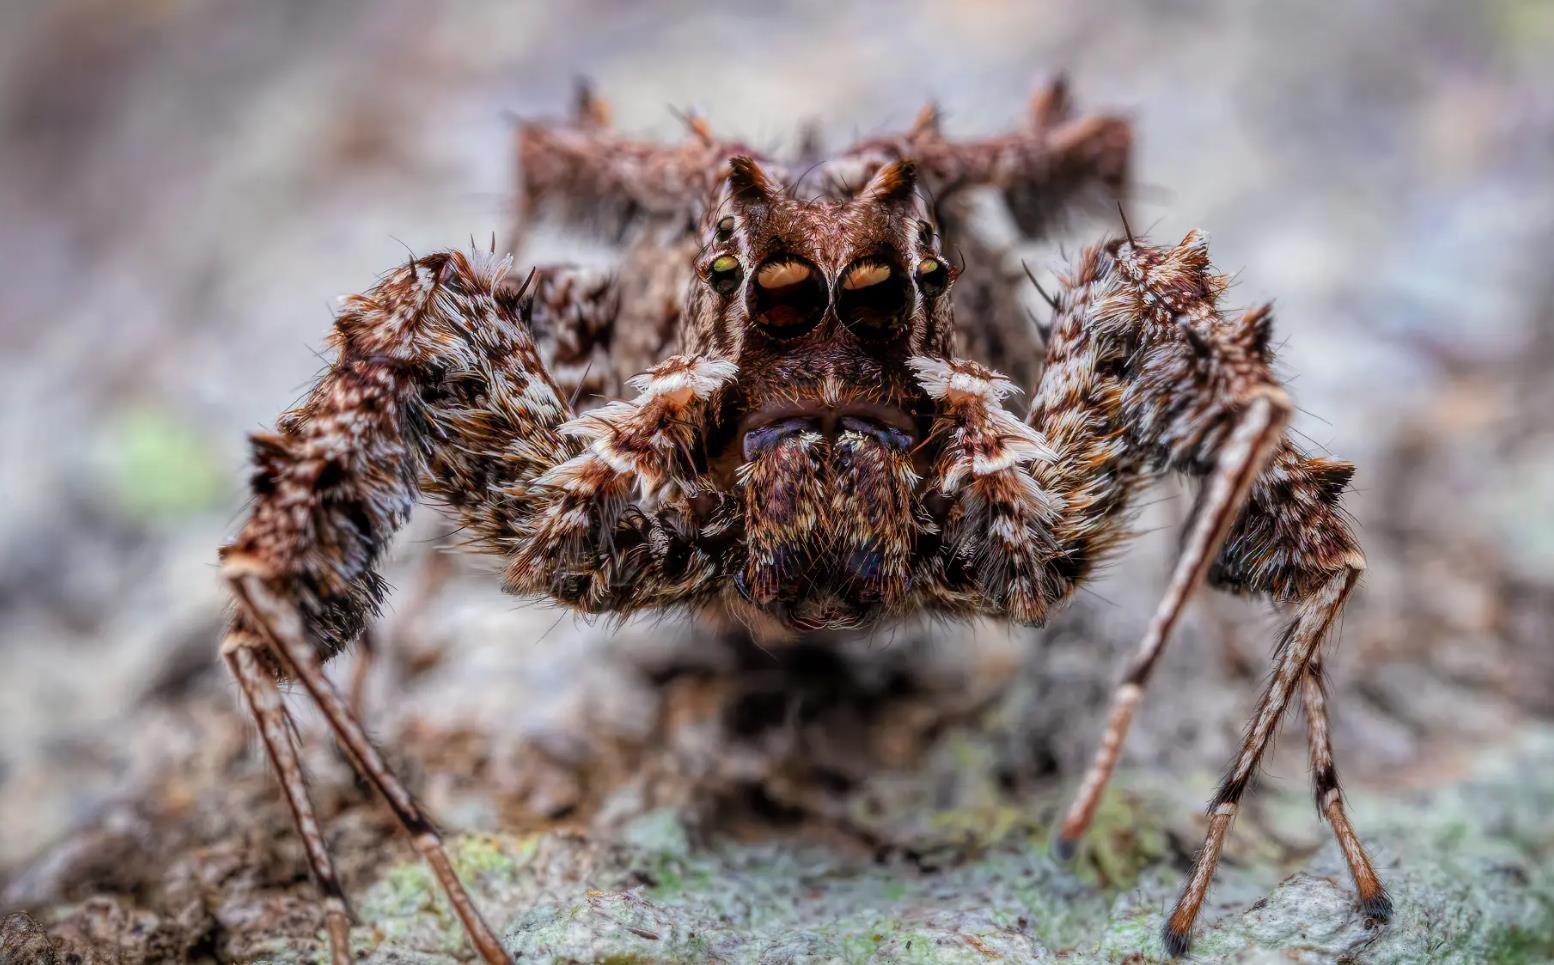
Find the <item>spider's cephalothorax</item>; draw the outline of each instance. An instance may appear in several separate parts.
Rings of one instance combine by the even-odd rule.
[[[711,207],[709,237],[692,284],[684,348],[690,354],[729,359],[739,373],[715,398],[702,443],[712,487],[732,501],[728,522],[739,546],[726,556],[735,595],[722,597],[753,622],[766,618],[795,631],[861,626],[906,603],[922,520],[917,491],[927,460],[932,407],[909,362],[925,354],[944,355],[951,324],[948,291],[951,275],[916,196],[914,170],[908,161],[884,165],[856,196],[840,200],[794,198],[748,158],[733,159],[726,204]]]
[[[222,557],[239,606],[223,647],[283,784],[322,892],[334,963],[349,962],[347,907],[308,796],[275,677],[287,673],[307,689],[362,772],[378,787],[434,871],[483,959],[507,959],[455,876],[439,837],[323,673],[321,664],[358,634],[384,594],[377,561],[419,496],[445,504],[475,547],[506,559],[506,589],[595,614],[681,609],[733,614],[767,635],[860,627],[918,612],[1040,623],[1125,542],[1133,499],[1153,477],[1175,471],[1203,481],[1170,586],[1114,698],[1107,733],[1056,836],[1063,851],[1088,827],[1149,676],[1191,592],[1203,583],[1268,597],[1291,618],[1245,741],[1214,800],[1204,848],[1163,933],[1168,951],[1183,952],[1241,798],[1287,706],[1301,693],[1318,805],[1344,849],[1366,915],[1386,919],[1391,905],[1348,820],[1333,763],[1322,677],[1322,644],[1365,563],[1337,505],[1354,467],[1303,453],[1285,434],[1291,404],[1271,369],[1269,310],[1228,314],[1201,235],[1159,247],[1124,234],[1083,250],[1060,279],[1045,337],[1025,321],[996,238],[982,235],[963,204],[972,191],[992,191],[1027,234],[1045,229],[1066,204],[1124,188],[1128,125],[1112,117],[1074,117],[1061,83],[1038,95],[1025,131],[976,142],[945,139],[930,109],[905,136],[871,139],[820,164],[821,195],[807,198],[788,167],[716,138],[697,120],[688,143],[666,149],[618,136],[591,95],[571,123],[523,127],[519,233],[548,211],[574,223],[604,224],[621,251],[614,275],[563,265],[538,268],[519,283],[496,254],[445,252],[414,259],[344,305],[331,339],[336,358],[302,404],[255,441],[254,511]],[[1007,406],[1018,387],[1031,392],[1023,417]],[[590,408],[587,392],[631,395]],[[946,252],[975,254],[952,270]]]

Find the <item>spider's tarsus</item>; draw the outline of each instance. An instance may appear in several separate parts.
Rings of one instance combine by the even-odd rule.
[[[1380,924],[1390,922],[1394,915],[1394,905],[1390,895],[1383,890],[1378,893],[1360,902],[1358,909],[1365,918],[1373,920]]]
[[[1077,853],[1078,841],[1064,837],[1060,833],[1052,835],[1050,847],[1052,855],[1059,861],[1065,863],[1072,862]]]
[[[1161,938],[1167,954],[1173,958],[1179,958],[1187,954],[1191,947],[1192,941],[1191,931],[1177,931],[1169,921],[1162,929]]]

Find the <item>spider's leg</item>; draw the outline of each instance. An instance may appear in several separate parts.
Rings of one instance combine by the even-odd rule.
[[[624,240],[650,225],[668,225],[681,231],[692,231],[711,192],[725,174],[729,157],[756,153],[744,145],[716,138],[701,118],[687,117],[688,138],[673,147],[630,138],[609,127],[607,111],[591,93],[580,97],[574,118],[559,122],[522,122],[518,125],[516,151],[519,171],[514,226],[509,249],[520,246],[535,221],[551,216],[566,224],[601,229],[606,236]]]
[[[322,662],[358,633],[383,593],[375,563],[421,491],[447,502],[475,546],[504,554],[516,540],[511,589],[550,592],[564,601],[596,610],[671,603],[703,582],[710,567],[704,555],[685,549],[698,535],[682,518],[684,454],[700,400],[730,374],[728,364],[671,358],[643,378],[643,395],[572,420],[573,409],[542,363],[524,313],[553,310],[553,300],[536,306],[501,285],[506,263],[451,253],[429,256],[391,274],[371,293],[348,300],[333,337],[339,355],[300,408],[283,419],[280,432],[256,438],[255,508],[237,539],[223,551],[223,567],[240,605],[226,645],[235,671],[251,670],[259,654],[302,683],[363,775],[378,788],[433,870],[478,952],[488,962],[506,962],[507,956],[461,886],[435,829],[374,748],[351,710],[323,673]],[[300,769],[267,743],[305,835],[320,841],[308,813]],[[651,515],[638,508],[632,489],[659,499]],[[315,860],[315,874],[327,884],[334,876]],[[263,699],[250,703],[264,728]]]
[[[1194,231],[1177,246],[1148,247],[1130,237],[1088,249],[1063,285],[1048,365],[1029,419],[1043,430],[1058,458],[1033,468],[1065,507],[1055,533],[1061,553],[1051,562],[1069,588],[1124,537],[1128,500],[1149,477],[1165,468],[1208,478],[1169,588],[1115,696],[1106,736],[1058,835],[1059,848],[1072,847],[1088,824],[1117,756],[1148,677],[1188,596],[1201,582],[1265,594],[1295,614],[1244,746],[1212,805],[1209,834],[1192,876],[1166,929],[1165,942],[1174,953],[1184,950],[1232,818],[1297,684],[1319,670],[1320,647],[1365,562],[1336,506],[1353,468],[1338,461],[1305,457],[1283,434],[1291,405],[1270,369],[1271,315],[1265,306],[1232,318],[1217,308],[1226,279],[1211,273],[1205,241]],[[1390,906],[1342,810],[1326,734],[1326,705],[1309,697],[1315,777],[1324,810],[1349,860],[1362,906],[1382,918]]]
[[[524,314],[554,306],[529,304],[502,284],[506,261],[454,252],[429,256],[388,274],[372,292],[348,299],[331,338],[338,355],[300,407],[282,418],[279,431],[255,437],[254,509],[239,535],[223,551],[223,570],[239,603],[225,645],[262,729],[278,727],[262,690],[254,690],[252,664],[285,672],[302,683],[363,775],[380,790],[436,875],[478,952],[487,962],[506,962],[506,955],[462,888],[433,826],[385,764],[345,702],[323,674],[322,663],[357,635],[384,593],[376,562],[422,492],[448,504],[472,545],[506,555],[514,541],[545,527],[558,487],[542,480],[555,468],[599,456],[570,421],[574,411],[541,362]],[[684,562],[681,542],[694,538],[669,506],[627,517],[624,505],[575,507],[604,524],[558,547],[544,565],[561,572],[594,567],[606,574],[599,591],[609,600],[669,600],[697,574],[673,566],[673,587],[665,590],[667,559]],[[274,741],[266,742],[305,836],[318,843],[298,769]],[[645,409],[664,416],[664,408],[622,403],[621,427]],[[315,874],[326,884],[334,877],[314,854]],[[658,467],[650,453],[632,464]],[[681,396],[659,382],[664,397]]]
[[[1325,607],[1328,627],[1335,622],[1349,588],[1364,570],[1364,560],[1341,513],[1338,502],[1353,473],[1352,464],[1332,459],[1306,456],[1286,438],[1276,451],[1267,470],[1255,481],[1248,504],[1209,575],[1209,583],[1225,589],[1263,594],[1301,614]],[[1360,908],[1366,916],[1383,922],[1392,916],[1392,904],[1346,813],[1332,749],[1319,638],[1310,652],[1301,680],[1314,794],[1319,814],[1329,822],[1355,883]],[[1248,733],[1246,747],[1216,796],[1216,805],[1237,802],[1255,767],[1255,743],[1261,738],[1255,725]],[[1324,602],[1339,583],[1345,591],[1330,603]]]
[[[1239,802],[1289,703],[1295,689],[1309,673],[1309,669],[1360,571],[1358,567],[1333,574],[1321,590],[1295,607],[1296,618],[1288,628],[1276,652],[1274,672],[1261,697],[1239,753],[1210,805],[1209,827],[1190,876],[1162,931],[1162,939],[1170,954],[1183,955],[1190,948],[1192,928],[1215,871],[1226,834],[1239,809]],[[1376,911],[1390,913],[1390,905],[1362,850],[1357,851],[1365,872],[1356,874],[1362,903]],[[1353,833],[1346,819],[1333,825],[1342,844],[1344,830]],[[1351,843],[1358,849],[1356,838]]]
[[[1322,657],[1318,654],[1309,662],[1302,684],[1313,789],[1319,811],[1328,820],[1355,881],[1362,913],[1378,921],[1390,920],[1393,912],[1392,903],[1347,815],[1335,765],[1329,727]]]
[[[262,740],[286,797],[299,833],[302,838],[314,881],[322,897],[332,965],[350,965],[349,932],[350,910],[325,843],[306,785],[306,777],[292,742],[291,731],[279,688],[273,674],[261,665],[256,653],[262,644],[233,637],[225,649],[224,657],[242,692],[245,703],[258,726]]]
[[[309,640],[297,607],[271,591],[264,580],[251,574],[233,577],[234,594],[284,668],[304,685],[357,768],[380,792],[441,885],[455,913],[484,961],[498,965],[510,961],[457,877],[439,833],[373,745],[345,701],[326,676],[316,648]],[[301,775],[287,771],[279,757],[273,758],[295,809],[299,790],[294,789]],[[301,810],[293,810],[305,839],[310,829]],[[273,756],[276,749],[267,739],[266,747]],[[241,645],[234,648],[250,654],[251,648]],[[331,920],[331,945],[336,941]]]
[[[1003,137],[951,146],[940,155],[931,152],[927,164],[945,170],[945,180],[960,184],[989,184],[998,188],[1021,234],[1027,238],[1047,238],[1070,212],[1083,205],[1106,205],[1122,200],[1127,189],[1132,142],[1131,124],[1121,116],[1096,114],[1075,117],[1065,79],[1058,77],[1033,97],[1028,130]]]
[[[853,146],[826,164],[825,179],[833,192],[862,187],[883,164],[902,159],[915,160],[923,185],[936,208],[941,208],[960,190],[987,186],[1001,191],[1021,231],[1028,239],[1046,235],[1053,219],[1089,196],[1115,200],[1126,188],[1132,136],[1127,119],[1108,115],[1074,116],[1065,81],[1059,77],[1034,96],[1027,128],[1010,134],[969,141],[954,141],[941,134],[938,111],[929,105],[906,134],[868,139]]]
[[[599,398],[617,396],[625,377],[640,369],[622,372],[613,355],[623,304],[621,286],[611,272],[602,269],[567,266],[546,266],[535,269],[532,279],[508,278],[504,285],[515,291],[521,288],[530,300],[529,328],[543,365],[563,396],[579,408],[589,408]]]
[[[514,300],[496,294],[506,263],[449,252],[424,258],[389,274],[372,293],[348,299],[331,336],[338,356],[301,406],[281,419],[280,431],[255,438],[254,510],[238,537],[223,550],[223,569],[240,604],[223,649],[249,701],[309,849],[315,875],[328,888],[332,878],[294,757],[278,735],[284,730],[284,712],[256,678],[283,669],[303,684],[360,770],[381,791],[438,878],[482,958],[491,963],[508,959],[457,879],[433,826],[384,763],[346,704],[322,673],[322,662],[356,636],[383,594],[375,563],[423,486],[451,502],[474,539],[495,550],[522,511],[522,500],[501,489],[576,451],[556,429],[570,412],[541,367]],[[334,954],[339,955],[338,925],[330,918]]]
[[[1221,450],[1166,591],[1113,696],[1108,720],[1099,748],[1058,831],[1057,845],[1060,851],[1070,853],[1088,827],[1120,755],[1123,742],[1151,674],[1189,598],[1201,584],[1245,501],[1252,482],[1282,435],[1290,407],[1281,392],[1267,392],[1248,400]]]
[[[686,116],[687,139],[671,146],[628,138],[610,127],[608,108],[586,86],[580,88],[573,118],[563,122],[521,122],[517,132],[518,179],[513,224],[505,250],[522,252],[535,225],[546,222],[596,235],[617,250],[613,276],[577,274],[569,284],[595,285],[606,280],[614,304],[573,326],[577,336],[557,338],[557,359],[550,358],[548,333],[535,332],[555,378],[565,388],[580,384],[585,404],[590,394],[620,395],[626,379],[665,358],[682,332],[681,315],[685,293],[707,225],[701,223],[711,207],[717,206],[730,157],[756,153],[743,144],[717,138],[700,117]],[[557,288],[543,270],[534,289],[536,302],[545,302]]]

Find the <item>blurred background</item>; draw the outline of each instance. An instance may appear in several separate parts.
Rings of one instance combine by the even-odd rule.
[[[937,100],[952,135],[990,134],[1018,125],[1039,82],[1065,70],[1082,109],[1125,113],[1136,126],[1137,225],[1166,240],[1200,226],[1242,305],[1275,298],[1287,373],[1310,445],[1359,464],[1349,505],[1371,563],[1332,666],[1340,766],[1359,793],[1401,794],[1448,783],[1543,726],[1554,709],[1554,139],[1554,6],[1537,0],[1360,0],[1324,8],[1215,0],[863,4],[505,3],[182,0],[10,0],[0,15],[0,816],[0,908],[31,908],[82,948],[93,941],[73,903],[106,893],[123,909],[156,908],[163,885],[123,871],[133,854],[157,864],[238,833],[237,809],[283,824],[214,653],[224,605],[214,552],[241,519],[246,433],[269,425],[316,374],[333,301],[406,256],[506,233],[515,119],[564,116],[577,78],[588,77],[627,131],[678,139],[677,108],[698,110],[719,133],[779,151],[812,121],[831,147],[908,125],[922,102]],[[384,656],[365,679],[367,715],[452,828],[599,826],[647,801],[644,761],[676,747],[666,771],[766,795],[766,811],[785,813],[805,792],[771,790],[809,725],[826,737],[851,792],[881,772],[914,772],[948,725],[995,733],[1004,788],[1059,788],[1094,742],[1106,689],[1161,593],[1186,500],[1166,486],[1136,549],[1045,634],[991,627],[921,629],[841,647],[799,684],[679,623],[597,628],[501,596],[489,564],[440,554],[441,521],[418,518],[390,571],[398,590],[376,636]],[[1205,597],[1174,644],[1128,748],[1129,767],[1179,775],[1190,815],[1236,742],[1274,638],[1259,605]],[[786,722],[757,749],[675,738],[706,701]],[[335,760],[316,760],[326,811],[375,813]],[[204,939],[241,958],[243,926],[207,898]],[[1109,226],[1081,221],[1053,245],[1015,253],[1047,267]],[[1303,796],[1300,739],[1285,740],[1270,782]],[[300,895],[295,853],[283,853],[254,894]],[[862,689],[840,724],[823,705],[843,676]],[[397,844],[344,866],[363,887]],[[787,701],[807,686],[822,698],[796,717]]]

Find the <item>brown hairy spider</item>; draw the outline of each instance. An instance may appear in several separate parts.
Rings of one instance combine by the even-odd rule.
[[[1338,505],[1354,467],[1303,453],[1285,434],[1291,404],[1271,369],[1269,308],[1232,316],[1219,308],[1227,279],[1212,270],[1202,235],[1157,247],[1125,232],[1082,251],[1061,278],[1048,330],[1028,324],[998,250],[967,216],[971,189],[998,191],[1022,233],[1034,238],[1079,202],[1123,193],[1131,140],[1125,120],[1074,116],[1061,81],[1036,96],[1026,129],[973,143],[945,139],[930,108],[906,134],[859,143],[809,172],[716,137],[695,118],[687,142],[668,148],[622,138],[586,91],[571,122],[520,127],[519,237],[540,216],[607,227],[622,251],[613,275],[548,265],[512,281],[507,258],[452,250],[413,259],[343,305],[330,338],[336,357],[302,404],[254,440],[253,513],[221,557],[238,605],[223,647],[290,803],[321,892],[334,965],[349,963],[346,903],[312,809],[276,681],[294,677],[311,695],[361,772],[384,796],[439,880],[480,955],[491,964],[509,960],[456,878],[438,835],[321,670],[323,663],[357,637],[385,594],[377,560],[420,496],[445,504],[478,548],[506,559],[505,589],[595,615],[675,610],[730,613],[768,637],[874,625],[919,613],[1043,623],[1129,535],[1130,507],[1148,482],[1171,470],[1204,481],[1169,588],[1116,692],[1099,751],[1057,833],[1058,851],[1070,851],[1089,825],[1149,676],[1189,596],[1202,583],[1265,596],[1291,614],[1246,738],[1211,805],[1208,835],[1163,934],[1166,949],[1182,955],[1242,795],[1297,689],[1304,705],[1317,804],[1344,850],[1365,914],[1385,920],[1391,904],[1346,816],[1332,757],[1323,684],[1322,643],[1365,564]],[[583,411],[576,398],[628,388],[632,397]],[[1032,387],[1024,416],[1006,406],[1017,382]]]

